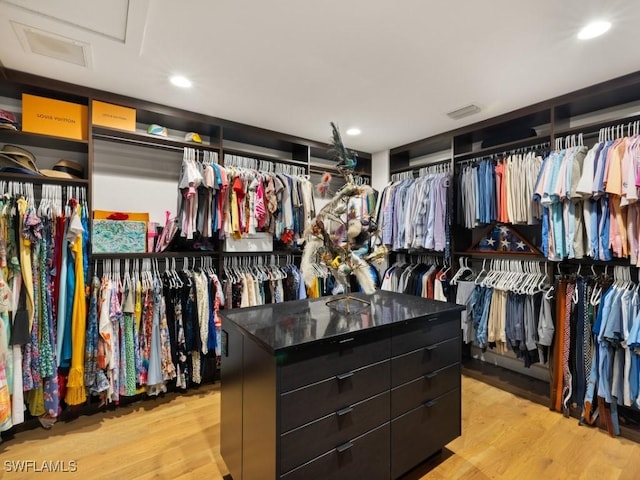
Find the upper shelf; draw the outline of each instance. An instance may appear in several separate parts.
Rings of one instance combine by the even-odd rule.
[[[269,162],[288,164],[301,167],[308,167],[308,161],[297,160],[290,158],[285,158],[280,156],[270,155],[262,153],[257,153],[249,149],[245,150],[241,148],[225,148],[223,149],[225,155],[233,155],[261,160],[271,161]]]
[[[517,140],[486,148],[482,148],[474,151],[459,153],[454,155],[455,161],[469,159],[495,154],[517,150],[517,149],[531,147],[540,144],[540,145],[548,143],[550,140],[550,135],[546,135],[542,136],[532,137]]]
[[[48,148],[54,148],[60,150],[87,153],[88,149],[88,141],[72,139],[48,135],[11,130],[4,129],[0,129],[0,142],[7,144],[16,144],[22,146],[26,146]]]
[[[165,149],[182,151],[185,147],[201,150],[219,151],[219,145],[214,145],[202,144],[191,142],[187,142],[166,137],[159,136],[99,126],[92,126],[92,132],[93,138],[103,140],[131,144],[144,147]]]
[[[88,179],[64,178],[50,177],[43,175],[35,175],[23,174],[8,172],[1,172],[2,180],[23,182],[24,183],[31,183],[35,185],[49,184],[60,185],[73,185],[84,186],[89,184]]]
[[[555,133],[555,137],[558,138],[581,133],[587,134],[596,133],[602,128],[613,127],[621,125],[626,127],[628,123],[634,122],[640,120],[640,114],[633,114],[625,116],[620,116],[613,118],[609,118],[576,126],[556,129]]]
[[[91,253],[91,260],[126,259],[143,259],[147,258],[156,259],[168,258],[203,257],[210,257],[217,256],[220,252],[211,250],[207,251],[199,250],[195,251],[179,251],[151,252],[129,253]]]

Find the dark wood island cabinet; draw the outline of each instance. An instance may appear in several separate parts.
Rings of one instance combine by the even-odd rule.
[[[326,306],[326,299],[304,300],[222,312],[221,409],[221,454],[234,480],[271,479],[386,479],[399,477],[437,452],[461,433],[460,380],[460,306],[380,290],[371,296],[355,295],[371,301],[371,306],[356,314],[343,314]]]

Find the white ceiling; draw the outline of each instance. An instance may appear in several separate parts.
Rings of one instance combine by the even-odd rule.
[[[329,141],[329,121],[337,121],[343,131],[354,125],[362,128],[362,136],[347,138],[348,147],[376,152],[478,121],[640,69],[640,2],[636,0],[545,0],[525,1],[503,0],[392,1],[368,0],[188,0],[0,0],[0,61],[9,68],[157,102],[320,141]],[[11,21],[90,44],[90,62],[88,69],[35,54],[23,49]],[[576,33],[588,20],[608,18],[614,25],[605,36],[589,41],[577,40]],[[450,120],[445,113],[471,103],[481,106],[482,112],[458,121]],[[171,73],[183,73],[195,82],[192,89],[180,90],[166,81]]]

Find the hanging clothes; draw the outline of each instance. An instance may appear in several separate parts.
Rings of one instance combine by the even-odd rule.
[[[295,246],[302,242],[304,230],[315,216],[313,188],[302,167],[291,166],[226,154],[224,167],[218,164],[217,154],[213,152],[199,152],[191,148],[185,148],[179,184],[178,214],[182,237],[188,240],[196,240],[206,246],[206,240],[217,233],[219,238],[240,238],[244,235],[262,232],[271,233],[275,239],[289,245]]]
[[[552,382],[552,406],[554,410],[567,412],[572,407],[581,412],[581,423],[594,424],[597,418],[601,418],[610,435],[620,435],[619,423],[620,407],[631,407],[636,408],[640,405],[639,388],[640,381],[638,367],[640,363],[638,333],[639,329],[640,297],[637,284],[633,283],[628,268],[615,266],[613,279],[607,275],[584,277],[575,274],[562,276],[557,280],[557,310],[556,314],[558,331],[554,343],[555,361]]]
[[[490,348],[501,354],[512,352],[518,358],[522,359],[526,368],[536,363],[546,363],[548,356],[548,348],[552,345],[554,326],[550,312],[551,302],[549,286],[545,287],[546,274],[537,262],[513,261],[501,261],[492,261],[488,272],[484,267],[474,280],[459,281],[458,272],[452,280],[458,287],[458,302],[466,306],[462,319],[463,339],[464,343],[474,343],[483,350]]]
[[[307,289],[299,269],[296,265],[289,263],[283,266],[278,265],[273,257],[271,265],[267,265],[263,263],[257,263],[249,269],[244,266],[227,263],[222,281],[217,283],[222,287],[216,290],[219,292],[219,303],[227,308],[240,308],[303,299],[307,298]]]
[[[400,293],[404,293],[442,301],[448,301],[448,297],[451,293],[447,273],[449,269],[440,265],[435,261],[418,261],[415,263],[407,263],[405,259],[401,259],[386,270],[382,277],[381,289]]]
[[[426,249],[440,252],[445,251],[447,244],[447,221],[449,209],[448,205],[449,191],[451,176],[450,172],[433,173],[423,170],[417,179],[409,178],[398,180],[392,180],[384,189],[379,198],[376,209],[377,215],[377,224],[382,230],[382,242],[393,250],[406,249]]]
[[[27,182],[0,182],[0,294],[6,301],[0,301],[0,318],[0,406],[1,412],[0,431],[23,422],[26,404],[30,414],[36,416],[44,428],[51,428],[61,409],[60,400],[64,399],[70,405],[84,402],[85,331],[84,326],[86,319],[84,273],[89,265],[86,260],[87,244],[85,192],[83,188],[42,185],[39,191],[39,206],[36,205],[33,185]],[[9,403],[4,393],[9,393]]]
[[[458,223],[467,229],[494,222],[531,225],[539,223],[542,214],[540,206],[533,201],[534,186],[544,158],[535,151],[505,155],[495,158],[473,160],[462,167],[457,179]]]
[[[595,260],[608,261],[614,258],[629,258],[634,266],[639,264],[640,233],[638,229],[638,170],[640,137],[636,124],[625,138],[621,129],[602,129],[597,143],[590,149],[583,145],[581,135],[558,140],[556,148],[545,160],[540,170],[534,192],[534,199],[540,203],[543,209],[542,243],[545,256],[554,261],[588,256]]]

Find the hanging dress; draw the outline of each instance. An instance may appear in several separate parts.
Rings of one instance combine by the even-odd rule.
[[[86,326],[86,310],[83,249],[83,228],[79,217],[80,213],[80,207],[76,205],[76,211],[68,231],[75,235],[71,250],[74,255],[75,282],[72,321],[72,356],[65,399],[66,403],[72,406],[84,403],[86,399],[86,394],[84,386],[84,361]]]
[[[162,344],[160,330],[161,305],[162,301],[160,280],[154,276],[152,288],[153,302],[153,311],[151,327],[151,332],[147,381],[147,393],[150,395],[158,395],[159,393],[166,392],[166,386],[164,382],[162,371]]]
[[[86,336],[85,369],[85,385],[90,391],[94,389],[96,384],[96,378],[98,367],[98,344],[99,340],[98,317],[98,295],[101,285],[98,277],[94,275],[91,285],[91,292],[88,322]]]

